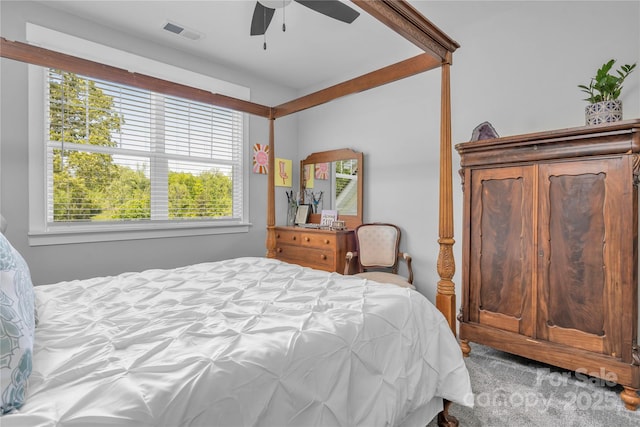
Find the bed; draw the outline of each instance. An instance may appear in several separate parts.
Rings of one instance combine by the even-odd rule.
[[[205,298],[211,284],[196,275],[196,270],[210,267],[201,265],[176,270],[148,272],[40,288],[36,290],[41,325],[36,330],[35,372],[28,398],[35,397],[19,413],[2,416],[2,425],[30,425],[47,424],[47,417],[61,416],[60,409],[47,408],[49,396],[62,397],[61,392],[43,390],[63,379],[79,382],[71,409],[74,414],[66,424],[83,425],[114,414],[123,417],[110,420],[119,425],[134,422],[131,413],[147,417],[152,425],[196,424],[215,425],[235,424],[278,425],[282,422],[298,425],[424,425],[439,411],[440,425],[456,425],[446,412],[451,401],[471,406],[468,379],[456,340],[456,299],[454,282],[452,158],[450,88],[450,70],[453,52],[460,46],[404,0],[352,0],[355,4],[388,27],[424,50],[423,54],[273,107],[236,99],[52,51],[18,41],[0,39],[0,56],[25,63],[57,68],[222,106],[267,119],[269,123],[269,158],[266,219],[266,259],[232,260],[214,264],[221,267],[241,263],[260,265],[280,278],[283,270],[292,275],[279,284],[261,278],[260,285],[247,288],[249,294],[258,290],[268,290],[263,296],[286,296],[295,289],[300,291],[298,310],[323,310],[341,304],[369,307],[368,301],[380,301],[373,312],[352,316],[358,323],[345,322],[340,316],[323,326],[352,333],[376,323],[384,330],[364,347],[370,352],[360,356],[351,351],[334,374],[313,368],[293,390],[286,389],[281,376],[269,399],[286,396],[276,407],[294,405],[298,393],[308,392],[307,382],[336,380],[333,399],[346,401],[347,407],[335,409],[325,401],[321,404],[307,397],[308,409],[284,412],[254,423],[251,412],[242,405],[242,410],[200,411],[189,406],[228,388],[234,375],[223,376],[212,381],[197,380],[216,373],[205,366],[215,351],[205,344],[212,331],[206,328],[203,311],[217,319],[221,314],[213,308],[223,303],[209,301],[197,310],[199,297]],[[284,264],[272,260],[275,256],[275,120],[350,95],[433,69],[441,69],[440,179],[437,272],[439,276],[435,305],[437,310],[417,292]],[[135,290],[137,283],[154,274],[173,278],[174,282],[161,282],[162,294],[150,288],[137,309],[145,309],[144,298],[178,304],[169,297],[179,282],[195,294],[181,299],[186,310],[179,315],[170,311],[160,313],[177,321],[184,316],[192,322],[183,328],[192,343],[199,343],[190,356],[176,352],[174,338],[168,335],[149,349],[144,349],[145,327],[151,315],[135,318],[136,307],[130,307],[130,323],[122,333],[124,342],[138,351],[127,359],[128,364],[101,366],[116,362],[99,349],[84,347],[95,340],[84,333],[119,320],[126,307],[116,307],[114,315],[104,321],[87,317],[86,331],[76,323],[77,334],[61,339],[69,345],[77,345],[78,363],[85,356],[94,361],[80,369],[61,361],[55,344],[46,344],[47,330],[53,337],[64,332],[55,326],[56,292],[76,298],[90,298],[95,288],[115,289],[100,296],[105,304],[121,292],[117,288],[127,282]],[[182,378],[181,386],[150,382],[145,392],[123,380],[109,380],[99,376],[93,368],[117,375],[129,372],[137,360],[164,370],[165,377]],[[414,334],[419,338],[411,350],[421,349],[422,367],[393,368],[384,364],[395,360],[398,346],[382,345],[387,339],[402,343]],[[321,344],[311,344],[311,353],[325,350],[325,345],[338,344],[336,352],[345,348],[345,338],[331,338]],[[357,374],[344,366],[366,362],[373,354],[383,362],[383,366],[361,367]],[[218,285],[233,295],[245,293],[240,280],[233,279]],[[244,369],[236,375],[250,388],[249,400],[256,400],[252,393],[262,394],[262,385],[249,385],[255,378],[243,377]],[[252,317],[259,325],[267,309],[275,307],[264,300]],[[274,377],[287,372],[282,364],[263,371]],[[44,415],[28,414],[30,407],[39,405],[41,395]],[[160,355],[171,356],[164,367],[152,365]],[[439,374],[430,373],[429,382],[414,379],[435,368]],[[261,341],[261,354],[274,350],[268,341]],[[264,396],[259,406],[265,410],[275,404]],[[227,398],[225,408],[238,407],[237,400]],[[271,323],[274,334],[286,335],[286,331]],[[144,398],[151,395],[158,398],[150,408]],[[85,378],[101,391],[90,393]],[[387,394],[387,389],[399,382],[400,390]],[[68,315],[63,323],[81,318],[79,306],[77,317]],[[290,353],[275,358],[274,362],[289,360]],[[181,395],[189,396],[180,407],[175,408]],[[356,380],[363,381],[363,392],[356,391]],[[393,381],[385,376],[388,371],[398,375]],[[190,420],[169,418],[184,413]],[[139,338],[140,342],[124,338],[126,334]],[[415,323],[416,328],[410,332],[404,326]],[[193,366],[203,368],[204,372],[189,371]],[[323,291],[311,300],[319,285]],[[326,366],[323,360],[315,360],[317,366]],[[193,276],[187,281],[178,272]],[[237,336],[240,341],[248,337],[244,333]],[[206,384],[214,389],[199,389]],[[89,404],[91,396],[99,401]],[[312,413],[316,418],[302,419]],[[210,349],[209,355],[199,348]],[[134,400],[144,405],[135,407]],[[213,405],[209,399],[203,406]]]
[[[442,409],[442,398],[469,406],[472,400],[468,374],[458,345],[441,313],[417,291],[289,264],[274,259],[246,257],[167,270],[153,270],[34,287],[38,317],[33,354],[33,367],[24,406],[2,417],[2,426],[90,425],[149,426],[279,426],[342,425],[347,426],[422,425]]]

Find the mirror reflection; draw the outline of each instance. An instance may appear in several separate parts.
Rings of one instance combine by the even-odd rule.
[[[337,210],[340,215],[358,215],[358,159],[346,159],[337,161],[315,164],[305,164],[303,168],[303,187],[305,191],[305,202],[312,205],[313,213],[320,213],[325,207]]]
[[[311,154],[305,159],[301,161],[301,171],[300,175],[303,203],[311,205],[311,213],[319,216],[323,210],[336,210],[339,218],[344,219],[349,227],[354,227],[362,222],[362,190],[363,186],[362,177],[363,157],[362,153],[347,149],[341,149]],[[311,222],[318,222],[312,215]]]

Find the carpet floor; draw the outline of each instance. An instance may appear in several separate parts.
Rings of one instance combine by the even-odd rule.
[[[449,412],[458,419],[461,427],[507,427],[536,426],[551,427],[640,426],[640,409],[636,412],[625,409],[619,395],[622,388],[611,382],[589,376],[585,373],[569,371],[503,352],[471,342],[472,352],[465,360],[470,376],[475,399],[475,408],[468,408],[453,403]],[[436,422],[432,421],[427,427],[436,427]]]

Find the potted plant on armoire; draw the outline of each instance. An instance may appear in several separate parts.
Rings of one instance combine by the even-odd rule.
[[[585,109],[585,120],[587,125],[594,125],[614,122],[622,120],[622,103],[619,98],[622,90],[622,85],[627,76],[631,73],[636,66],[637,63],[624,65],[613,73],[611,71],[616,61],[612,59],[600,67],[588,85],[578,85],[579,88],[589,96],[584,99],[590,103]]]

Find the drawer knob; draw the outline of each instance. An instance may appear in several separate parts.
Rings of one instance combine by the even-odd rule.
[[[293,240],[295,241],[296,240],[296,236],[293,236],[292,239]]]
[[[277,235],[276,233],[276,238],[280,238],[281,237],[279,233]]]
[[[323,254],[319,257],[323,260],[326,260],[327,258],[328,257],[324,254]]]
[[[280,253],[282,252],[282,248],[277,248],[277,252]]]
[[[310,241],[310,238],[309,237],[305,237],[305,241],[308,242]]]
[[[330,242],[330,240],[329,239],[325,239],[324,243],[325,241],[325,244],[329,244]]]

